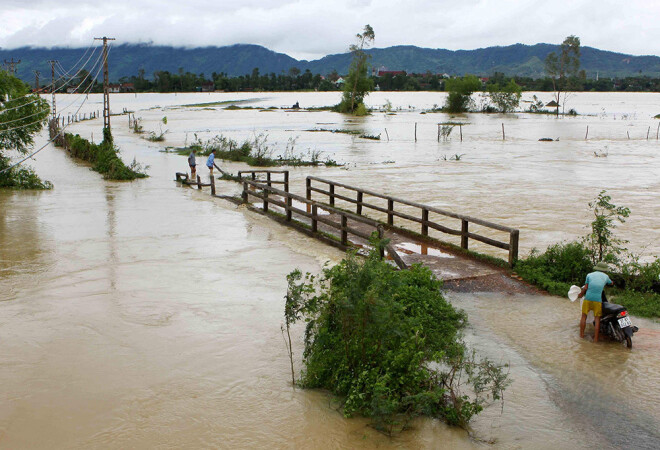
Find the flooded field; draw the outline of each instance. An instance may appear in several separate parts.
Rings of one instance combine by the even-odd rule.
[[[287,273],[296,268],[317,272],[326,261],[339,261],[341,253],[228,202],[175,186],[174,172],[187,170],[186,158],[162,150],[221,134],[240,141],[264,132],[275,157],[294,139],[294,151],[302,155],[317,151],[345,166],[291,168],[292,191],[304,192],[304,177],[313,174],[520,228],[521,252],[585,234],[590,219],[587,204],[601,189],[607,189],[616,204],[631,207],[631,218],[619,229],[634,250],[648,257],[660,254],[660,141],[656,141],[660,94],[578,94],[566,104],[583,115],[559,119],[544,115],[449,115],[421,112],[445,101],[442,93],[378,93],[368,97],[372,107],[391,103],[394,111],[357,119],[332,113],[261,109],[273,106],[322,106],[337,103],[339,93],[183,94],[118,94],[111,97],[113,111],[133,110],[147,131],[167,130],[164,143],[151,143],[130,132],[125,114],[112,117],[113,131],[124,160],[148,164],[150,178],[129,183],[108,182],[60,149],[47,147],[31,165],[56,186],[52,192],[0,192],[0,448],[254,447],[349,448],[423,447],[584,448],[656,447],[659,440],[660,324],[633,318],[640,329],[631,352],[612,344],[596,345],[577,337],[579,310],[567,300],[548,296],[450,294],[451,301],[468,312],[472,324],[465,338],[485,355],[511,365],[512,386],[505,395],[504,410],[495,404],[474,421],[475,439],[435,421],[419,420],[411,431],[392,439],[378,434],[359,419],[343,419],[324,393],[293,390],[289,383],[288,362],[280,330]],[[73,124],[69,130],[100,141],[101,119]],[[437,142],[438,122],[462,121],[463,142],[454,128],[449,141]],[[306,131],[318,129],[351,129],[382,137],[378,142],[340,133]],[[90,96],[79,113],[102,110],[101,96]],[[58,111],[71,104],[74,113],[76,96],[58,96]],[[238,193],[238,185],[218,182],[219,194]],[[229,100],[257,109],[223,110]],[[236,163],[221,163],[231,173],[247,167]],[[558,141],[539,143],[544,136]]]

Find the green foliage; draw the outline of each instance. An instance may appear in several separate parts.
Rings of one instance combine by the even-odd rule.
[[[459,337],[468,320],[464,312],[457,310],[444,299],[440,291],[441,284],[427,267],[416,265],[407,270],[399,271],[380,259],[378,249],[387,243],[373,240],[373,251],[363,262],[352,252],[338,265],[325,269],[319,278],[296,271],[289,275],[285,309],[285,321],[289,324],[302,320],[306,322],[302,371],[300,381],[302,387],[327,389],[343,399],[343,411],[347,418],[356,414],[371,417],[376,427],[390,434],[404,428],[411,418],[420,415],[441,418],[452,424],[466,426],[472,416],[481,411],[486,401],[500,399],[507,382],[507,376],[500,367],[485,360],[478,361],[467,349]],[[472,397],[464,393],[461,386],[470,385]]]
[[[455,78],[446,80],[445,85],[445,89],[448,93],[445,105],[445,112],[456,113],[466,112],[473,108],[473,103],[471,99],[471,94],[481,88],[481,81],[474,75],[466,75],[462,78]]]
[[[27,153],[28,148],[33,144],[33,136],[43,128],[49,113],[49,107],[47,102],[40,98],[38,94],[30,94],[30,89],[24,82],[0,69],[0,157],[5,150],[16,150],[22,153]]]
[[[18,166],[4,172],[1,172],[11,166],[9,158],[0,155],[0,188],[6,188],[24,190],[24,189],[41,190],[52,189],[53,186],[51,182],[47,181],[42,181],[31,168],[27,168]]]
[[[582,242],[557,243],[548,247],[545,252],[541,253],[534,249],[526,259],[521,259],[516,262],[515,271],[527,281],[538,286],[555,295],[565,295],[571,285],[582,285],[587,274],[593,271],[593,264],[590,250],[584,246]]]
[[[610,296],[610,301],[623,305],[627,308],[628,312],[634,315],[649,318],[660,318],[660,294],[653,292],[642,292],[631,290],[626,290],[624,291],[616,291]]]
[[[77,135],[66,133],[64,137],[65,141],[65,146],[70,152],[72,156],[88,161],[92,163],[92,169],[104,175],[104,179],[115,180],[133,180],[137,178],[143,178],[147,176],[142,167],[135,161],[130,166],[126,166],[118,155],[118,151],[112,142],[112,135],[108,129],[104,127],[104,139],[101,144],[95,144]]]
[[[592,262],[604,261],[610,263],[618,263],[621,255],[626,249],[621,246],[628,241],[615,237],[614,232],[616,226],[616,222],[624,223],[626,218],[630,215],[630,209],[626,207],[618,207],[611,202],[611,196],[607,195],[605,190],[602,190],[594,200],[588,204],[594,215],[594,219],[591,223],[591,233],[585,237],[585,243],[590,250],[592,255]]]
[[[364,28],[363,32],[356,35],[357,39],[357,43],[350,46],[349,50],[352,54],[352,60],[348,75],[345,80],[342,99],[338,107],[339,112],[355,114],[356,115],[366,115],[368,113],[364,105],[364,98],[373,88],[373,82],[368,76],[368,66],[367,61],[369,56],[364,51],[365,47],[369,47],[373,42],[375,38],[375,34],[372,27],[367,24]]]
[[[514,111],[519,105],[522,94],[522,89],[512,78],[507,85],[501,87],[498,83],[488,85],[488,94],[491,101],[499,112],[505,113]]]

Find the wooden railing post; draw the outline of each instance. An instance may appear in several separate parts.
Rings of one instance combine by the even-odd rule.
[[[312,179],[308,178],[306,180],[306,199],[310,201],[311,201],[312,197],[311,184]]]
[[[347,240],[348,235],[347,228],[347,216],[343,214],[341,216],[341,242],[344,246],[348,244],[348,238]]]
[[[510,267],[513,267],[515,263],[518,259],[519,237],[519,230],[512,230],[510,234],[509,262]]]
[[[382,241],[384,237],[384,231],[383,226],[379,224],[377,227],[377,232],[379,241]],[[381,260],[384,259],[385,255],[385,250],[384,246],[380,245],[379,246],[379,255]]]
[[[335,204],[335,198],[334,194],[335,192],[335,188],[334,184],[330,184],[329,187],[329,193],[330,191],[329,198],[329,204],[332,206],[336,205]]]
[[[269,194],[269,190],[267,189],[263,189],[262,191],[264,196],[263,203],[263,208],[264,212],[268,212],[269,205],[268,198]]]
[[[422,209],[422,221],[421,234],[424,236],[428,236],[428,227],[429,213],[428,209],[423,208],[425,209]]]
[[[468,249],[468,226],[469,222],[467,220],[463,219],[462,218],[461,237],[461,248],[466,249]]]
[[[388,199],[388,211],[387,213],[388,217],[387,221],[388,225],[392,226],[393,224],[393,218],[394,202],[392,199]]]
[[[284,172],[284,189],[288,194],[289,190],[289,174],[288,170]]]
[[[244,203],[247,203],[248,201],[248,184],[247,182],[243,182],[243,187],[242,198]]]
[[[212,174],[210,177],[211,191],[211,195],[215,196],[216,194],[215,178]]]
[[[312,232],[317,232],[318,228],[318,224],[317,220],[318,212],[317,205],[315,204],[313,205],[312,206]]]
[[[363,192],[358,190],[357,195],[356,214],[360,215],[363,213],[362,212]]]
[[[202,189],[201,182],[201,178],[198,174],[197,176],[197,182],[198,190],[201,190]]]
[[[287,196],[286,203],[287,203],[286,218],[287,221],[291,221],[292,219],[292,209],[291,211],[292,205],[292,198],[289,196]]]
[[[272,186],[271,179],[271,173],[269,172],[267,172],[267,186],[270,187]]]

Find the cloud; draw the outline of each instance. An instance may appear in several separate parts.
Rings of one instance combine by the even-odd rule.
[[[584,0],[546,2],[538,0],[468,0],[464,1],[398,0],[334,0],[225,0],[221,2],[206,0],[167,2],[152,0],[117,0],[103,4],[86,0],[57,1],[47,0],[3,0],[3,8],[0,12],[0,47],[9,48],[24,46],[87,46],[94,37],[105,35],[117,38],[118,43],[152,42],[156,44],[183,46],[230,45],[236,43],[258,44],[295,57],[311,59],[345,50],[367,22],[374,27],[377,47],[408,44],[434,48],[465,49],[519,43],[533,44],[539,42],[560,43],[566,35],[579,35],[583,45],[635,54],[660,54],[660,44],[657,40],[655,18],[660,15],[660,5],[636,0],[627,1],[624,15],[619,2]]]

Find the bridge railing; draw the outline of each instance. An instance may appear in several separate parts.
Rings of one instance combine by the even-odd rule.
[[[339,232],[341,245],[349,246],[348,236],[353,235],[366,240],[370,240],[371,234],[351,226],[350,222],[357,222],[372,226],[381,239],[384,235],[384,230],[382,224],[375,220],[326,205],[321,205],[302,196],[296,195],[284,190],[278,189],[258,181],[254,181],[250,179],[242,179],[243,187],[242,197],[244,202],[248,202],[250,196],[260,199],[263,203],[263,211],[268,213],[270,205],[276,205],[285,211],[286,221],[292,221],[293,214],[311,220],[311,229],[312,233],[319,233],[318,224],[321,223]],[[400,268],[404,269],[408,267],[391,244],[385,247],[389,255]],[[328,214],[320,214],[321,210],[339,217],[339,221],[331,219]],[[381,249],[381,257],[385,256]]]
[[[276,184],[283,184],[283,191],[289,192],[289,170],[249,170],[247,171],[239,171],[237,175],[239,179],[243,179],[247,176],[252,181],[263,183],[269,186]],[[281,179],[277,179],[274,177],[280,176],[281,174]]]
[[[322,178],[309,175],[306,179],[306,200],[312,202],[312,193],[316,192],[328,197],[328,203],[331,207],[335,207],[335,200],[338,199],[355,205],[357,216],[363,217],[363,209],[370,209],[385,214],[387,218],[387,225],[393,226],[395,217],[416,223],[421,225],[421,233],[424,237],[429,235],[429,229],[434,229],[444,233],[461,237],[460,247],[468,250],[468,240],[472,239],[508,251],[508,262],[511,267],[518,258],[519,230],[469,216],[455,213],[431,206],[418,203]],[[470,223],[495,230],[507,233],[509,240],[505,242],[470,231]],[[460,229],[451,228],[430,219],[431,213],[460,220]],[[366,196],[387,201],[386,207],[365,201]],[[400,205],[404,205],[416,212],[411,214],[401,211]],[[322,183],[326,189],[314,186],[313,182]],[[355,192],[354,196],[350,196],[345,191]],[[337,188],[344,189],[343,193],[337,192]]]

